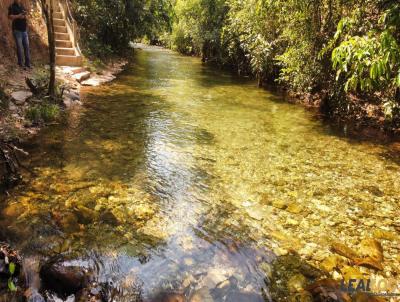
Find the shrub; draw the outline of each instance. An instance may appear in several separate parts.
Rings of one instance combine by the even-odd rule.
[[[35,124],[48,123],[54,121],[58,119],[60,115],[60,111],[59,107],[55,104],[48,103],[44,103],[42,104],[36,105],[28,109],[26,113],[26,118],[30,120],[31,122]]]

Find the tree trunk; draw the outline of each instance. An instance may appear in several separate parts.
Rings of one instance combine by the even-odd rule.
[[[42,11],[44,15],[46,23],[47,31],[48,35],[49,53],[50,76],[48,90],[48,94],[53,101],[55,98],[55,61],[56,57],[55,48],[54,25],[53,20],[53,0],[50,0],[50,4],[49,7],[46,3],[46,0],[41,0]]]
[[[55,40],[54,30],[53,11],[53,1],[51,0],[50,3],[50,15],[49,13],[50,32],[48,29],[49,37],[48,35],[49,47],[49,55],[50,69],[49,90],[49,95],[53,101],[55,98],[55,79],[56,73],[55,69],[56,65]]]

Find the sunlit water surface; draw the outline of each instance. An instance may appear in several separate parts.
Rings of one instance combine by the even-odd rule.
[[[378,229],[393,231],[398,222],[400,187],[399,157],[387,146],[370,142],[355,141],[336,134],[307,111],[257,87],[255,83],[202,65],[199,59],[184,57],[162,49],[136,50],[134,62],[115,82],[99,88],[87,89],[83,108],[72,110],[68,116],[67,124],[48,127],[34,140],[29,165],[37,174],[14,192],[3,206],[2,221],[7,227],[7,236],[28,255],[50,256],[59,253],[93,270],[100,281],[113,282],[127,297],[125,301],[149,299],[161,292],[178,292],[195,301],[262,301],[269,298],[270,263],[277,257],[293,251],[316,266],[329,252],[329,245],[336,240],[351,246]],[[390,269],[399,264],[395,244],[383,240],[384,249],[394,256],[386,260]]]

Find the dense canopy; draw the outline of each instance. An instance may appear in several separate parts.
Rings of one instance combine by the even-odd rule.
[[[399,126],[399,101],[400,71],[399,67],[400,49],[398,44],[400,33],[400,4],[394,0],[313,0],[140,0],[118,0],[113,2],[101,0],[76,0],[76,15],[81,25],[87,53],[97,55],[120,53],[126,50],[130,41],[144,39],[153,44],[161,44],[185,54],[201,56],[203,61],[230,68],[243,75],[255,76],[261,85],[268,83],[276,83],[295,93],[308,94],[319,93],[325,106],[332,115],[348,115],[359,109],[350,99],[361,99],[381,106],[386,123]]]

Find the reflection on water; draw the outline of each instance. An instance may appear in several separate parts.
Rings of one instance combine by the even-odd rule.
[[[380,239],[387,254],[384,271],[394,275],[399,264],[396,249],[400,188],[399,184],[400,166],[388,154],[395,156],[390,147],[366,142],[357,142],[338,137],[303,109],[283,102],[270,93],[256,88],[254,83],[205,67],[197,59],[184,57],[165,50],[137,50],[133,64],[116,82],[104,87],[86,91],[85,108],[70,112],[66,124],[47,128],[34,142],[29,165],[35,168],[36,176],[30,178],[3,205],[1,222],[3,233],[27,254],[54,255],[61,253],[96,272],[99,281],[110,282],[125,294],[125,301],[148,299],[160,300],[164,292],[182,294],[190,301],[261,301],[270,299],[271,280],[276,274],[273,269],[286,270],[289,261],[281,259],[282,266],[272,264],[274,259],[296,251],[302,259],[318,267],[331,256],[330,245],[335,239],[354,247],[368,234],[393,234],[395,240]]]

